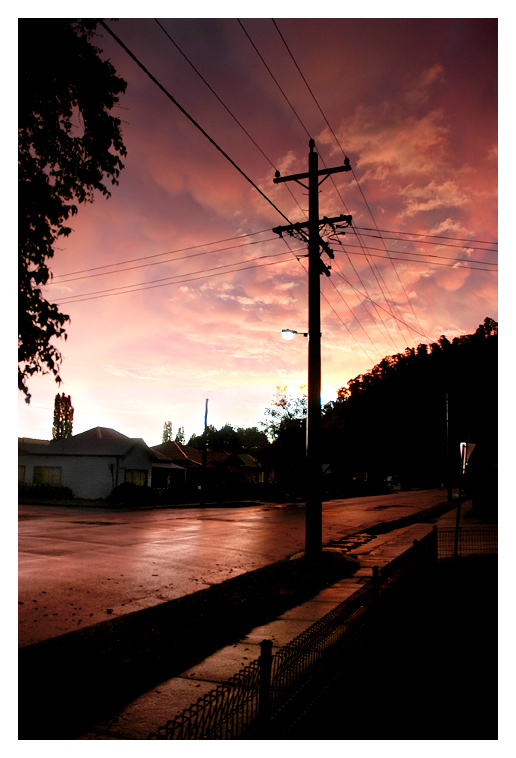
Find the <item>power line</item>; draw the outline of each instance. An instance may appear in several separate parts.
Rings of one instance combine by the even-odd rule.
[[[214,241],[212,242],[198,244],[160,253],[148,255],[104,265],[53,276],[54,279],[70,276],[77,274],[86,273],[114,266],[123,265],[136,262],[178,253],[213,245],[253,236],[271,231],[270,229],[266,229],[260,231]],[[217,251],[206,251],[209,252],[219,252]],[[232,248],[226,248],[222,250],[231,249]]]
[[[102,271],[106,269],[144,261],[149,261],[166,256],[210,246],[227,242],[244,239],[262,234],[272,230],[264,229],[259,231],[194,245],[154,254],[138,257],[100,266],[68,272],[64,274],[53,275],[52,279],[47,284],[61,284],[89,277],[78,277],[74,279],[65,279],[80,274],[91,274],[91,277],[127,271],[152,265],[158,265],[162,263],[168,263],[195,257],[220,253],[254,244],[258,244],[278,240],[277,236],[261,240],[195,253],[189,256],[150,263],[123,269],[118,268],[111,271]],[[427,253],[421,253],[414,251],[398,251],[390,250],[391,253],[429,257],[458,262],[464,262],[470,264],[474,263],[496,267],[497,263],[483,260],[454,258]],[[445,243],[436,243],[429,240],[403,240],[392,236],[392,238],[383,238],[389,241],[396,241],[413,244],[444,245],[455,248],[463,248],[464,246]],[[393,234],[402,233],[408,235],[416,235],[420,233],[389,231],[385,233]],[[493,250],[488,251],[484,248],[474,248],[469,244],[467,248],[490,252],[498,252]],[[376,238],[378,236],[365,234],[361,236]],[[356,233],[356,227],[350,227],[349,231]],[[424,235],[439,239],[438,235]],[[381,249],[367,246],[367,249],[379,250]],[[360,280],[360,274],[355,270],[355,273]],[[360,244],[361,249],[364,249],[364,245]],[[326,238],[331,240],[331,235]],[[102,272],[97,274],[91,272]],[[446,237],[445,239],[455,239]],[[354,246],[346,243],[350,247]]]
[[[170,41],[186,61],[216,98],[226,111],[237,124],[268,162],[275,171],[277,167],[242,124],[209,83],[179,46],[169,33],[157,19],[155,19],[156,22]],[[301,212],[303,211],[297,199],[290,188],[287,185],[286,188],[298,206]]]
[[[353,288],[358,295],[362,298],[366,298],[371,301],[371,298],[365,295],[352,284],[347,278],[344,274],[337,269],[338,274],[347,284]],[[416,329],[403,321],[402,323],[409,329],[426,338],[429,339],[424,333],[420,332]],[[393,318],[397,319],[398,318],[391,313],[393,312],[388,312]],[[378,304],[378,307],[383,310],[387,310],[382,307],[382,306]]]
[[[362,330],[373,346],[378,352],[381,357],[383,357],[380,350],[365,329],[361,322],[353,311],[336,285],[332,278],[327,281],[331,284],[350,312],[352,316],[357,322]],[[344,326],[366,355],[369,360],[373,360],[360,344],[353,333],[350,330],[341,318],[335,309],[323,293],[321,293],[326,302],[334,313]]]
[[[469,245],[459,245],[443,242],[437,242],[430,240],[424,240],[402,239],[398,237],[381,237],[375,234],[364,234],[362,231],[361,236],[382,239],[382,241],[394,241],[419,245],[421,244],[432,245],[436,247],[449,247],[457,249],[469,249],[484,252],[489,252],[498,253],[498,250],[490,249],[481,247],[477,247]]]
[[[309,131],[306,127],[299,115],[290,101],[261,54],[240,20],[238,20],[241,27],[249,41],[265,67],[271,77],[295,115],[305,132],[310,137]],[[386,305],[390,307],[372,263],[368,261],[369,264],[384,298]],[[388,334],[388,328],[385,323],[381,314],[377,310],[377,315]],[[333,183],[341,201],[346,208],[346,206],[331,177]],[[395,322],[399,329],[399,324]],[[394,342],[392,342],[395,348],[396,349]],[[322,160],[324,166],[324,160]]]
[[[195,272],[190,272],[167,277],[144,284],[120,285],[122,286],[92,292],[67,296],[57,301],[59,305],[72,303],[120,294],[126,294],[166,286],[173,284],[181,284],[223,274],[231,274],[261,266],[275,265],[286,262],[292,259],[287,259],[283,261],[276,261],[265,264],[259,264],[256,266],[249,266],[228,271],[222,271],[219,269],[226,269],[231,266],[240,266],[246,263],[284,255],[287,253],[283,252],[272,255],[260,256],[256,258],[231,263]],[[191,277],[186,279],[183,277]]]
[[[430,237],[434,239],[444,239],[468,242],[475,242],[478,244],[492,245],[490,244],[498,245],[498,243],[493,241],[485,241],[468,238],[464,238],[423,233],[397,230],[378,230],[377,228],[373,229],[365,227],[353,227],[366,231],[379,231],[383,233]],[[493,252],[497,252],[495,250],[491,250],[484,248],[472,248],[475,249],[484,250]],[[466,245],[466,247],[473,247],[470,245]],[[418,242],[423,242],[423,240],[418,240]],[[434,242],[429,244],[435,244]]]
[[[237,19],[238,22],[243,31],[254,49],[265,67],[276,84],[285,99],[296,117],[309,138],[312,137],[294,107],[290,101],[261,54],[253,41],[240,20],[241,19]]]
[[[463,259],[453,259],[447,258],[443,260],[455,261],[452,263],[442,263],[431,261],[393,257],[389,255],[389,259],[413,263],[442,266],[447,267],[463,268],[468,269],[482,271],[489,273],[496,273],[498,272],[491,269],[482,268],[475,266],[468,265],[460,267],[455,264],[459,263],[468,264],[471,262]],[[397,254],[410,255],[418,255],[428,257],[435,257],[439,258],[441,256],[433,256],[429,254],[399,251],[389,251],[389,254],[393,252]],[[386,256],[377,255],[369,253],[368,256],[387,260]],[[346,254],[361,255],[359,252],[350,252],[345,249]],[[377,248],[369,247],[366,249],[373,250],[382,251],[384,248]],[[486,263],[486,265],[496,265],[498,264],[483,262],[479,263]],[[358,247],[346,243],[346,247]]]
[[[327,125],[336,141],[345,159],[347,157],[336,135],[324,113],[318,101],[308,83],[292,53],[286,41],[280,31],[274,19],[271,19],[287,50],[299,73]],[[416,319],[417,317],[408,296],[394,264],[392,264],[408,303],[413,312]],[[351,170],[373,221],[376,224],[374,217],[356,177],[354,170]],[[389,304],[386,298],[379,280],[374,271],[373,265],[371,266],[383,295],[386,303],[391,310],[393,309]],[[390,297],[392,300],[392,296],[389,291],[387,284],[378,270],[379,275],[382,279]],[[403,336],[399,323],[395,321],[402,335]],[[338,191],[335,184],[335,189]]]
[[[305,84],[318,108],[322,116],[336,141],[340,148],[345,158],[347,157],[344,152],[340,144],[336,135],[322,110],[314,94],[295,59],[291,51],[279,29],[274,19],[271,19],[291,58]]]
[[[130,271],[137,270],[153,266],[164,265],[184,260],[190,260],[196,257],[214,254],[271,241],[275,241],[275,238],[270,238],[266,240],[256,241],[238,245],[231,246],[214,250],[204,251],[184,256],[158,261],[154,261],[150,263],[145,263],[125,268],[121,268],[110,271],[102,271],[68,279],[62,279],[56,283],[59,285],[71,282],[94,278],[114,274],[118,274]],[[120,264],[109,264],[111,266]],[[51,280],[48,284],[54,283]]]
[[[471,263],[481,264],[487,266],[499,266],[496,262],[472,259],[456,258],[423,252],[411,251],[389,250],[384,247],[380,248],[369,245],[365,246],[367,250],[384,251],[389,253],[393,253],[396,255],[410,255],[428,258],[436,258],[440,260],[450,261],[470,264]],[[350,244],[349,242],[343,243],[339,240],[337,240],[338,244],[344,246],[347,248],[358,248],[359,246]],[[413,260],[410,262],[419,263],[430,263],[430,261],[425,261]],[[407,260],[403,258],[393,258],[393,260]],[[377,256],[371,255],[371,257],[380,257],[385,258],[385,256]],[[360,247],[363,251],[364,246],[361,243]],[[491,269],[477,269],[489,271]],[[434,264],[437,265],[448,265],[446,264]],[[361,253],[351,253],[357,255]],[[331,234],[329,238],[331,240]]]
[[[168,91],[150,72],[136,56],[107,25],[101,18],[100,23],[115,40],[126,52],[139,67],[161,90],[167,97],[210,142],[256,190],[288,223],[292,223],[282,212],[247,175],[229,156],[217,143],[198,123],[178,102]]]

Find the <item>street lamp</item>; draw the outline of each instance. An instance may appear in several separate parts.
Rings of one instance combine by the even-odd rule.
[[[288,329],[283,329],[282,332],[282,338],[289,341],[292,340],[294,336],[299,334],[303,336],[308,337],[308,333],[300,332],[294,330]]]

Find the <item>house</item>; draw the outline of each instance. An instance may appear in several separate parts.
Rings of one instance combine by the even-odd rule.
[[[164,486],[163,482],[169,483],[173,474],[184,479],[184,470],[158,451],[151,450],[141,438],[130,438],[115,430],[102,427],[98,427],[63,439],[49,441],[29,441],[35,444],[19,441],[19,484],[34,485],[42,484],[59,485],[70,488],[76,498],[99,499],[107,497],[117,485],[127,482],[139,485]]]
[[[238,484],[263,483],[265,479],[263,470],[252,456],[246,453],[232,453],[225,451],[215,451],[207,450],[206,455],[206,472],[210,482],[221,485]],[[201,482],[203,453],[198,449],[172,441],[151,447],[154,451],[162,453],[175,463],[187,469],[187,482],[193,484]]]

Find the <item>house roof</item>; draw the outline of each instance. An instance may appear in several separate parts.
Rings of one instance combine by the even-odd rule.
[[[195,448],[172,441],[168,441],[152,448],[155,451],[159,451],[175,462],[186,466],[189,464],[202,465],[202,451]],[[226,451],[213,451],[207,450],[207,467],[218,468],[225,465],[229,465],[240,468],[254,468],[259,467],[257,461],[250,455],[246,453],[230,453]]]
[[[45,440],[30,438],[23,437],[18,439],[18,455],[22,455],[29,454],[36,448],[42,446],[51,444],[49,440]]]
[[[137,445],[143,446],[148,450],[151,460],[164,464],[170,464],[170,459],[159,452],[153,450],[147,446],[142,438],[131,438],[113,429],[101,427],[97,427],[85,432],[62,439],[54,440],[48,443],[33,447],[25,454],[30,454],[50,456],[56,455],[115,456],[122,456],[126,454]]]
[[[162,454],[171,460],[184,466],[191,464],[201,465],[202,461],[202,452],[186,445],[183,445],[171,440],[164,443],[152,447],[152,450]]]

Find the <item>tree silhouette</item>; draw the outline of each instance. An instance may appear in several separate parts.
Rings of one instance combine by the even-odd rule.
[[[19,125],[19,335],[18,378],[19,388],[29,403],[28,379],[36,373],[52,373],[57,383],[61,381],[59,373],[62,356],[52,342],[53,338],[66,337],[65,326],[70,318],[42,296],[41,288],[51,277],[48,260],[53,257],[55,243],[59,238],[68,236],[72,230],[64,223],[77,212],[77,203],[92,202],[96,190],[109,197],[110,193],[105,181],[117,184],[126,151],[122,141],[120,121],[109,113],[118,101],[118,94],[125,91],[126,85],[109,62],[100,58],[101,51],[91,43],[98,19],[22,18],[19,22]]]
[[[162,443],[165,443],[172,440],[172,422],[167,420],[164,424],[162,438]]]
[[[177,433],[176,432],[175,442],[179,444],[185,444],[185,440],[184,427],[179,427]]]
[[[71,401],[71,397],[64,394],[59,394],[55,395],[54,414],[52,436],[53,440],[66,438],[72,435],[72,431],[74,410]]]
[[[494,468],[497,460],[497,323],[489,318],[472,334],[450,339],[442,335],[436,343],[406,349],[404,353],[388,356],[369,371],[350,380],[338,393],[338,400],[324,408],[323,425],[323,455],[343,479],[375,481],[379,487],[386,476],[395,474],[401,477],[403,486],[439,486],[452,476],[456,482],[460,442],[475,442]]]
[[[276,440],[285,430],[293,427],[297,429],[304,427],[307,413],[307,386],[301,386],[301,396],[298,397],[287,395],[287,387],[278,385],[276,388],[276,395],[271,404],[264,412],[266,419],[261,425],[270,441]]]

